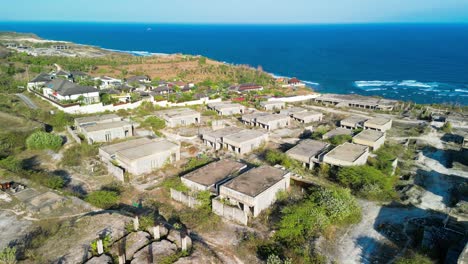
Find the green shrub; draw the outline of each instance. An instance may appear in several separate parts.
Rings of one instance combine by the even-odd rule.
[[[185,164],[184,168],[184,172],[189,172],[199,168],[213,161],[214,160],[210,157],[205,155],[201,155],[198,157],[194,157],[190,158],[188,162]]]
[[[149,127],[153,129],[155,131],[163,129],[166,127],[165,121],[162,119],[155,116],[151,116],[147,118],[141,123],[142,128],[143,127]]]
[[[16,248],[12,247],[7,247],[0,251],[0,263],[3,264],[15,264],[17,263],[16,252]]]
[[[26,144],[29,149],[40,150],[50,149],[56,151],[62,146],[63,141],[61,137],[57,135],[52,134],[41,131],[39,131],[30,135],[26,140]]]
[[[395,264],[431,264],[433,263],[430,258],[420,254],[413,254],[412,256],[406,257],[402,257],[398,258],[395,262]]]
[[[345,167],[340,169],[337,175],[337,181],[344,186],[352,189],[357,194],[365,198],[375,200],[387,200],[393,198],[395,194],[394,186],[396,182],[395,177],[388,176],[376,168],[366,165],[360,166]]]
[[[446,122],[441,128],[441,132],[442,131],[445,133],[451,133],[452,131],[452,124],[450,122]]]
[[[64,151],[61,163],[62,166],[69,166],[71,167],[76,166],[80,166],[85,159],[89,158],[94,157],[98,155],[98,149],[96,145],[92,145],[88,144],[85,142],[81,143],[83,144],[73,146],[68,148]]]
[[[350,135],[338,135],[334,136],[328,140],[331,144],[336,146],[339,145],[340,145],[346,142],[350,142],[352,138],[352,136]]]
[[[22,162],[23,161],[19,160],[13,156],[10,156],[1,160],[0,161],[0,167],[9,171],[16,173],[20,172],[22,169]]]
[[[191,190],[186,186],[184,185],[179,177],[171,177],[164,179],[164,180],[161,184],[161,186],[167,189],[167,190],[172,189],[185,193],[187,193]]]
[[[85,199],[85,201],[97,207],[104,209],[108,209],[118,204],[120,198],[119,194],[113,191],[99,190],[100,191],[95,191],[87,195]]]

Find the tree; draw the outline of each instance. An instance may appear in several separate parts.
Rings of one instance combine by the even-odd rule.
[[[447,121],[441,128],[441,130],[445,133],[451,133],[452,131],[452,125],[451,123]]]
[[[39,150],[50,149],[56,151],[62,146],[63,140],[61,136],[48,133],[42,131],[38,131],[30,135],[26,140],[26,144],[29,149]]]
[[[118,193],[114,191],[100,190],[99,191],[95,191],[89,194],[88,195],[85,199],[85,201],[97,207],[104,209],[108,209],[116,205],[119,201],[120,197]]]
[[[150,116],[143,121],[142,124],[143,127],[150,127],[155,131],[159,130],[164,129],[166,125],[164,120],[155,116]]]

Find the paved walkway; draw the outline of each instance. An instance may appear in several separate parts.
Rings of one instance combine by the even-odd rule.
[[[38,106],[29,98],[23,94],[18,93],[16,94],[29,108],[34,109],[38,109]]]

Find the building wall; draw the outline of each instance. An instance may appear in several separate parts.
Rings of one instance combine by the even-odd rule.
[[[290,183],[290,173],[288,173],[283,179],[262,193],[256,197],[255,196],[254,203],[255,203],[253,217],[257,217],[262,211],[268,208],[276,201],[277,193],[281,191],[283,191],[289,189]]]
[[[260,126],[269,130],[273,130],[285,127],[289,125],[290,121],[289,117],[284,119],[281,119],[273,121],[272,121],[265,123],[259,123]]]
[[[223,142],[224,146],[228,148],[228,150],[232,151],[233,146],[235,148],[235,152],[241,155],[248,153],[255,149],[259,147],[265,142],[266,142],[268,137],[269,136],[265,135],[249,141],[239,143],[224,139]]]
[[[199,114],[195,115],[194,113],[194,115],[181,117],[175,118],[170,118],[166,119],[166,123],[168,127],[187,126],[192,124],[196,124],[200,123],[201,117],[201,115]]]
[[[324,156],[323,162],[331,165],[347,167],[345,166],[355,166],[364,165],[366,164],[369,153],[367,151],[365,154],[361,155],[358,159],[353,162],[350,162],[337,159],[331,157],[327,155]]]
[[[322,120],[323,116],[323,114],[315,114],[317,115],[312,115],[304,117],[304,118],[300,119],[294,118],[297,120],[304,123],[318,122]]]
[[[384,132],[390,129],[391,129],[392,125],[392,120],[389,120],[391,121],[381,126],[367,123],[368,122],[364,123],[365,128],[368,129],[376,130]]]
[[[281,103],[271,104],[267,104],[263,106],[263,109],[267,111],[270,111],[282,109],[285,107],[285,103],[283,102]]]
[[[210,188],[203,185],[197,183],[183,177],[181,177],[181,179],[182,183],[192,190],[195,191],[205,191],[209,189]]]
[[[248,216],[246,212],[236,207],[223,204],[222,202],[217,199],[213,199],[212,202],[212,210],[214,213],[227,219],[235,221],[245,225],[247,225],[248,221]]]
[[[133,130],[131,125],[115,128],[96,131],[88,132],[84,129],[82,131],[85,136],[88,140],[89,143],[98,142],[109,142],[116,139],[128,138],[133,136]],[[110,134],[110,138],[109,140],[105,139],[107,134]],[[125,132],[125,131],[128,131],[127,136]]]
[[[127,169],[131,174],[138,175],[152,172],[152,171],[165,165],[167,162],[172,163],[180,160],[180,148],[178,147],[166,151],[161,153],[154,154],[134,161],[127,165]],[[117,160],[125,164],[125,162],[118,157]],[[175,153],[175,159],[171,156]]]
[[[192,208],[195,208],[202,204],[201,203],[201,202],[194,197],[190,196],[178,191],[171,188],[170,191],[171,198],[188,206]]]
[[[376,142],[365,140],[354,138],[353,137],[353,142],[357,144],[368,146],[374,150],[374,151],[380,148],[385,142],[385,135],[378,140]]]

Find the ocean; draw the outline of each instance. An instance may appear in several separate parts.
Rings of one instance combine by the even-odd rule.
[[[34,33],[45,39],[64,40],[82,44],[95,45],[103,48],[124,51],[137,55],[148,55],[154,53],[181,53],[206,56],[221,61],[234,64],[246,64],[256,67],[260,65],[266,71],[278,76],[297,77],[306,82],[317,91],[327,93],[351,93],[377,96],[420,103],[444,103],[468,105],[468,24],[424,24],[318,25],[206,25],[115,23],[0,22],[0,31],[12,31]]]

